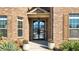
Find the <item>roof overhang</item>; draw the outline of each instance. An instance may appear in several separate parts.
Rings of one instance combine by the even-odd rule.
[[[27,16],[31,18],[40,18],[38,17],[42,18],[46,18],[50,16],[50,13],[43,9],[39,8],[36,8],[27,13]]]

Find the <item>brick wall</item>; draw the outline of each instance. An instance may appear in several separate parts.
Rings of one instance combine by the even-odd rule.
[[[64,40],[68,40],[69,36],[69,30],[68,26],[69,28],[68,21],[69,13],[79,13],[79,8],[78,7],[74,8],[76,7],[54,7],[53,10],[54,10],[53,13],[54,14],[53,19],[53,25],[54,23],[53,28],[53,35],[54,41],[56,45],[57,48],[59,48],[59,46],[63,41]]]
[[[7,32],[8,36],[7,38],[10,39],[14,40],[19,39],[25,39],[29,40],[29,26],[27,14],[27,8],[23,8],[21,7],[19,8],[15,7],[17,8],[13,8],[9,7],[11,8],[5,7],[4,8],[0,8],[0,15],[6,15],[8,18],[8,30],[7,28],[8,34]],[[18,38],[17,34],[18,36],[17,31],[17,17],[19,16],[23,17],[23,22],[24,20],[23,27],[23,34],[24,34],[22,38]],[[28,35],[27,36],[27,34],[28,34]]]
[[[47,32],[48,38],[49,41],[52,37],[51,36],[51,27],[53,24],[53,39],[55,43],[57,48],[59,48],[59,46],[63,41],[64,40],[68,40],[69,36],[68,20],[69,14],[70,13],[79,13],[79,8],[77,7],[73,8],[75,7],[54,7],[53,10],[52,14],[53,14],[52,18],[53,22],[51,26],[51,18],[49,17],[47,21],[47,30],[48,34]],[[17,8],[19,7],[13,8],[9,7],[11,8],[6,7],[2,8],[1,6],[0,11],[0,15],[7,15],[8,17],[8,37],[6,38],[14,40],[19,39],[21,38],[18,38],[17,33],[17,16],[20,16],[24,18],[23,21],[24,21],[23,26],[23,32],[24,34],[22,38],[20,39],[25,39],[29,40],[29,19],[27,15],[27,11],[28,9],[24,7],[23,8],[21,7]]]

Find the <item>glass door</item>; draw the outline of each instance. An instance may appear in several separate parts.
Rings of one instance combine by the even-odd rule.
[[[41,39],[45,39],[45,21],[40,20],[36,20],[34,21],[33,22],[33,39],[38,39],[36,40]]]

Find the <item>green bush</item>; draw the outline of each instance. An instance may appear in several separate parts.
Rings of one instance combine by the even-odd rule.
[[[10,41],[2,41],[0,44],[0,51],[19,51],[22,50],[18,47],[17,46],[14,42]]]
[[[77,40],[72,40],[68,41],[65,41],[61,44],[60,49],[66,51],[79,51],[79,41]]]

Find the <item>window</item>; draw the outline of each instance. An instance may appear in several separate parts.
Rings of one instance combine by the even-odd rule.
[[[1,32],[3,36],[6,37],[7,37],[7,16],[0,16],[0,34]]]
[[[70,14],[69,17],[69,26],[70,34],[70,38],[79,38],[79,14]]]
[[[18,17],[17,22],[18,20],[18,35],[19,37],[23,36],[23,17]]]

